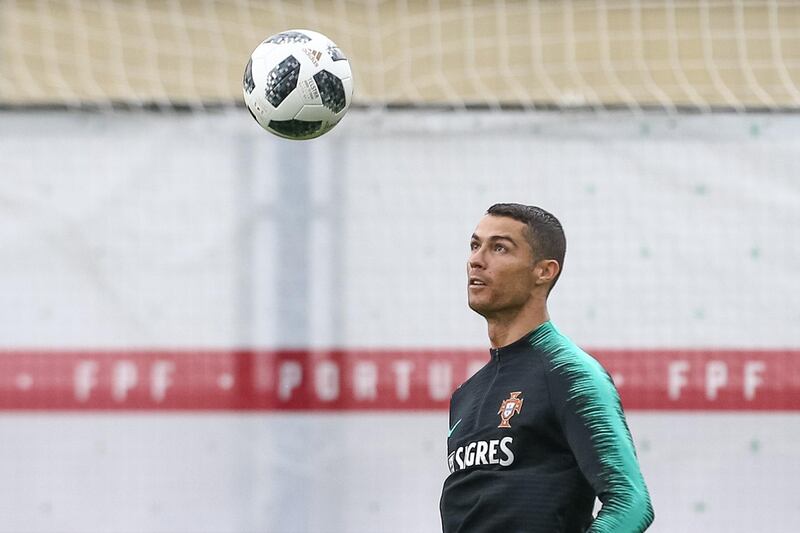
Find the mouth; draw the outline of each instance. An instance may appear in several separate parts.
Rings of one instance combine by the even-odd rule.
[[[471,288],[485,287],[486,285],[485,281],[481,279],[473,277],[470,277],[468,281],[468,286]]]

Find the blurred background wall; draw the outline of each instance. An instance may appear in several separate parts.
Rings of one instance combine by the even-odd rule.
[[[559,216],[569,237],[565,274],[551,298],[551,314],[561,330],[605,363],[619,387],[657,514],[652,532],[796,531],[800,510],[792,491],[800,463],[794,442],[800,434],[800,159],[800,7],[789,1],[622,2],[597,0],[562,2],[337,2],[5,0],[0,2],[0,339],[0,532],[426,532],[439,530],[438,499],[446,467],[448,393],[488,358],[484,322],[466,308],[464,270],[470,234],[486,207],[501,200],[541,205]],[[333,132],[313,142],[281,141],[258,128],[241,104],[241,74],[249,53],[265,36],[296,27],[321,31],[336,41],[353,63],[356,105]]]

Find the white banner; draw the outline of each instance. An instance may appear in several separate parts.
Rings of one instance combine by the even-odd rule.
[[[332,133],[315,142],[292,143],[268,136],[241,110],[216,114],[84,113],[1,113],[0,118],[0,344],[15,353],[147,350],[369,350],[484,349],[485,323],[466,308],[464,271],[470,233],[488,205],[503,200],[543,206],[561,218],[569,241],[564,273],[551,297],[551,313],[558,327],[582,346],[608,350],[707,350],[711,353],[768,350],[786,355],[800,349],[800,119],[790,115],[691,116],[531,113],[352,112]],[[0,456],[0,470],[10,482],[0,484],[0,498],[10,510],[0,522],[1,532],[436,532],[438,497],[446,470],[444,412],[162,414],[146,411],[139,414],[2,414],[0,420],[6,453]],[[683,414],[634,413],[629,420],[656,508],[655,532],[795,531],[800,511],[791,499],[800,414]],[[777,390],[764,382],[782,374],[757,358],[724,368],[708,357],[698,366],[666,368],[657,397],[699,395],[689,409],[736,394],[741,405]],[[170,361],[158,371],[123,359],[105,375],[80,366],[87,401],[102,390],[104,401],[123,403],[141,392],[148,402],[169,401],[188,379]],[[38,373],[18,359],[8,394],[38,393]],[[349,391],[330,368],[310,386],[322,402]],[[235,368],[210,383],[224,392],[244,370]],[[53,380],[54,390],[76,384],[73,375]],[[358,394],[371,395],[363,375]]]

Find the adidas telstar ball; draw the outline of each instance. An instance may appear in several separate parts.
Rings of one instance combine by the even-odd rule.
[[[353,81],[349,61],[335,43],[320,33],[302,29],[280,32],[265,40],[253,51],[245,69],[243,84],[244,99],[247,107],[253,117],[264,129],[281,137],[298,140],[318,137],[333,128],[342,118],[350,106],[353,89]]]

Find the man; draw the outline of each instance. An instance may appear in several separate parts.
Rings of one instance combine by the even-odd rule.
[[[543,533],[630,533],[644,531],[655,518],[616,389],[602,366],[560,333],[550,321],[546,301],[563,267],[566,241],[560,222],[551,214],[537,207],[514,204],[497,204],[491,207],[472,235],[468,265],[468,299],[470,308],[487,319],[491,361],[456,390],[451,398],[448,446],[450,474],[444,484],[440,507],[444,532]],[[603,503],[596,519],[592,515],[595,496]]]

